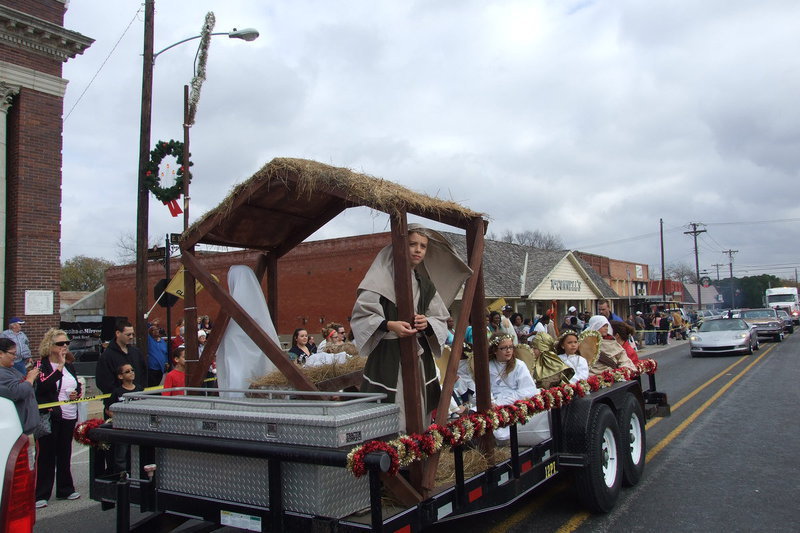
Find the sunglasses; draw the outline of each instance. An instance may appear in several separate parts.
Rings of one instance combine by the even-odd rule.
[[[130,369],[128,370],[126,370],[122,371],[122,374],[125,374],[134,373],[134,370]]]
[[[56,346],[63,347],[65,346],[69,346],[71,341],[59,341],[52,343]]]

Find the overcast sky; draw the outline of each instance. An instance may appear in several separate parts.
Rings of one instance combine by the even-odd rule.
[[[733,249],[736,276],[772,273],[793,278],[799,259],[800,67],[800,2],[793,0],[613,1],[319,1],[293,0],[247,1],[157,0],[155,23],[155,50],[200,32],[207,11],[216,13],[216,32],[255,26],[262,36],[250,43],[220,36],[213,39],[196,123],[191,132],[194,179],[191,186],[192,220],[218,204],[231,188],[275,157],[303,157],[381,177],[488,214],[492,233],[537,229],[558,234],[569,248],[652,265],[659,264],[659,217],[665,221],[666,262],[693,263],[692,239],[682,233],[690,221],[709,224],[700,239],[700,266],[716,276],[715,263],[729,263],[722,250]],[[71,0],[64,26],[97,40],[85,53],[66,63],[63,76],[69,80],[64,109],[63,188],[62,260],[80,254],[118,260],[120,236],[135,234],[137,168],[144,18],[139,0]],[[197,40],[160,55],[155,68],[152,140],[182,139],[182,86],[190,81]],[[358,209],[338,218],[314,236],[326,238],[388,230],[386,217]],[[182,231],[182,218],[171,218],[166,207],[150,197],[150,236]],[[95,73],[97,78],[72,110]]]

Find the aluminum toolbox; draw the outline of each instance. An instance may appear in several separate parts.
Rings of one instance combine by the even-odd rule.
[[[399,428],[399,406],[391,403],[375,403],[382,395],[368,395],[357,393],[337,393],[349,400],[335,402],[316,400],[297,400],[278,398],[238,398],[233,400],[214,397],[186,396],[159,396],[148,393],[125,394],[125,401],[112,405],[114,428],[191,435],[216,436],[223,438],[263,441],[334,448],[351,447],[365,441],[383,437],[397,433]],[[287,394],[287,391],[258,391],[267,394]]]
[[[184,396],[160,397],[145,392],[125,396],[125,401],[112,405],[114,428],[186,435],[216,436],[222,438],[348,449],[364,441],[398,433],[399,409],[395,404],[375,402],[384,395],[341,394],[356,398],[338,402],[295,400],[271,398],[239,398],[231,400],[212,397]],[[268,460],[172,449],[158,449],[156,454],[157,474],[157,489],[268,508],[269,492],[267,480]],[[282,479],[284,505],[287,510],[328,517],[340,518],[370,506],[368,477],[356,478],[344,468],[288,462],[283,464]],[[138,454],[134,450],[132,470],[137,471]]]

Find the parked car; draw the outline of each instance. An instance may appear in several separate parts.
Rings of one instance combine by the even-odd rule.
[[[783,320],[779,318],[775,310],[770,308],[762,308],[758,309],[744,309],[738,312],[738,317],[744,319],[750,324],[755,324],[759,336],[767,336],[772,337],[775,342],[781,342],[784,337],[784,329]]]
[[[698,329],[689,336],[690,352],[692,357],[707,355],[736,354],[752,354],[759,346],[757,328],[741,319],[718,318],[720,319],[710,319],[703,322]]]
[[[783,320],[784,326],[784,332],[791,334],[794,332],[794,321],[791,315],[786,311],[782,309],[776,309],[778,316]]]
[[[33,440],[23,433],[19,417],[13,402],[10,398],[7,390],[4,386],[0,390],[0,467],[0,527],[0,531],[25,533],[33,530],[36,518],[36,510],[34,504],[34,492],[36,477],[36,448]]]

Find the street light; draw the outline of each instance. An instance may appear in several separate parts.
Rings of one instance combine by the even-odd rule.
[[[211,33],[210,36],[226,35],[230,38],[240,39],[249,42],[253,41],[259,37],[259,32],[253,28],[246,28],[239,30],[235,28],[230,32],[219,32]],[[189,37],[174,43],[153,54],[153,59],[152,57],[153,64],[158,56],[166,51],[179,45],[192,40],[199,39],[203,36],[197,35],[195,36]]]
[[[149,216],[149,192],[145,184],[146,167],[149,161],[152,107],[153,69],[156,57],[168,50],[187,41],[201,38],[201,35],[186,38],[154,53],[154,0],[145,0],[145,10],[141,114],[140,118],[140,136],[137,191],[137,228],[136,251],[136,318],[135,323],[138,345],[147,359],[147,333],[145,313],[147,308],[147,259]],[[259,36],[258,30],[250,28],[224,33],[214,33],[210,35],[227,35],[231,38],[253,41]],[[187,145],[185,146],[185,157],[188,161],[189,154]],[[187,183],[189,178],[188,163],[186,175]]]

